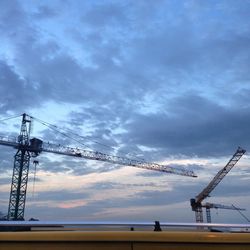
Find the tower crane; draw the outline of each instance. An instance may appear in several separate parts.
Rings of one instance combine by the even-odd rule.
[[[211,213],[210,209],[212,208],[219,209],[236,210],[239,212],[239,211],[243,211],[247,210],[243,208],[239,208],[235,206],[231,205],[226,205],[210,203],[206,202],[205,204],[202,204],[202,208],[203,206],[206,210],[207,223],[211,223],[212,222],[211,219]]]
[[[165,165],[161,165],[156,163],[150,163],[143,161],[136,160],[123,157],[105,154],[97,151],[89,151],[87,150],[59,145],[49,142],[45,143],[41,140],[37,138],[30,139],[30,132],[32,119],[33,117],[24,113],[22,116],[21,130],[19,135],[17,138],[13,139],[6,137],[0,137],[0,145],[8,146],[17,149],[17,151],[14,157],[14,164],[11,187],[8,211],[8,215],[7,216],[8,220],[24,220],[24,215],[28,178],[30,159],[32,157],[37,157],[40,153],[45,152],[76,157],[106,162],[145,169],[180,175],[193,177],[197,177],[192,171],[181,168],[180,169]]]
[[[226,165],[226,166],[221,169],[207,186],[194,198],[190,200],[190,202],[192,209],[195,213],[196,222],[203,222],[203,213],[202,208],[205,207],[206,209],[207,218],[208,222],[211,222],[211,219],[210,208],[217,208],[228,209],[239,210],[243,210],[245,209],[236,208],[232,206],[228,206],[210,203],[202,204],[202,201],[207,198],[214,189],[222,180],[227,174],[235,165],[244,154],[247,151],[239,147],[238,148],[232,157]]]

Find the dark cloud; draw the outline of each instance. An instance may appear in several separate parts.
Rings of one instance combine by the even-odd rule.
[[[0,92],[2,93],[2,97],[0,106],[0,110],[2,114],[3,114],[9,111],[15,111],[16,113],[20,113],[31,106],[37,106],[39,102],[39,96],[35,103],[33,98],[37,95],[34,95],[35,90],[35,86],[21,78],[15,71],[13,66],[8,65],[5,61],[0,61],[0,75],[1,73],[0,82]]]
[[[82,20],[83,22],[88,24],[92,26],[94,29],[100,27],[104,28],[106,26],[112,26],[112,29],[115,24],[119,25],[118,27],[119,29],[120,25],[125,25],[128,21],[126,13],[124,12],[124,8],[126,8],[127,4],[125,3],[105,3],[107,4],[101,3],[98,4],[94,4],[89,11],[88,11],[83,15]]]
[[[247,187],[248,185],[249,179],[247,178],[243,178],[249,176],[249,170],[241,175],[237,169],[237,165],[233,171],[232,169],[232,173],[228,174],[228,175],[220,184],[211,194],[212,197],[222,197],[222,199],[226,197],[248,196],[249,194]],[[231,202],[234,203],[233,199]]]
[[[123,167],[125,166],[110,163],[92,160],[87,160],[83,158],[68,156],[66,155],[58,157],[57,156],[57,160],[51,160],[51,156],[55,155],[56,154],[46,153],[42,153],[42,156],[41,156],[35,159],[39,161],[39,164],[37,168],[37,169],[48,172],[53,173],[65,173],[72,174],[76,176],[78,176],[87,175],[93,173],[99,173],[110,172],[118,169]]]
[[[10,178],[0,178],[0,185],[1,185],[9,184],[10,186],[11,180]]]
[[[7,35],[13,38],[15,37],[15,31],[20,29],[24,23],[25,16],[20,4],[16,0],[12,1],[4,0],[5,1],[1,1],[0,5],[1,9],[0,14],[0,26],[1,32],[3,32]]]
[[[1,146],[0,149],[1,149],[0,158],[0,168],[2,175],[9,174],[10,177],[13,171],[14,161],[14,156],[16,152],[16,150],[9,147]]]
[[[175,169],[188,169],[193,171],[198,175],[208,167],[206,165],[196,164],[169,164],[167,165]],[[154,177],[162,177],[162,172],[152,171],[143,172],[137,173],[137,176]]]
[[[37,9],[37,10],[33,15],[35,18],[40,19],[54,18],[57,14],[57,11],[54,9],[48,6],[44,5],[40,5]]]
[[[127,183],[125,184],[114,182],[99,182],[92,185],[88,186],[89,189],[93,188],[98,190],[109,189],[118,189],[123,190],[127,188],[146,187],[154,187],[158,186],[156,184],[152,182],[146,183],[141,183],[135,184],[137,183],[131,184]]]
[[[249,143],[244,135],[248,133],[249,121],[248,117],[249,109],[247,108],[244,109],[231,107],[229,108],[221,106],[214,102],[196,95],[188,95],[176,98],[168,104],[168,108],[167,112],[145,115],[138,115],[134,117],[132,122],[125,127],[129,132],[123,136],[127,142],[132,145],[145,145],[152,148],[156,148],[166,154],[179,154],[205,156],[218,156],[229,153],[239,146],[248,147]]]

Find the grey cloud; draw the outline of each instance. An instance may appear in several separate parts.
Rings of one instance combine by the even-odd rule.
[[[61,173],[59,172],[65,173],[69,172],[71,169],[72,167],[73,169],[75,164],[73,160],[72,162],[71,160],[70,165],[71,166],[67,166],[67,163],[59,161],[52,161],[47,158],[43,154],[43,157],[36,158],[39,162],[39,166],[38,164],[37,169],[47,171],[53,173]]]
[[[25,18],[24,13],[20,5],[17,0],[11,1],[5,0],[0,2],[0,27],[1,31],[13,37],[14,37],[15,34],[14,31],[19,29],[21,28]]]
[[[78,124],[82,117],[87,117],[92,123],[93,131],[89,136],[96,135],[94,139],[104,144],[119,147],[118,154],[126,156],[130,158],[145,158],[145,153],[137,147],[141,145],[147,146],[155,150],[149,155],[148,153],[145,160],[150,161],[156,161],[171,154],[179,155],[218,156],[226,155],[232,153],[239,145],[247,149],[249,144],[244,134],[247,134],[249,125],[248,116],[249,111],[247,104],[244,108],[236,106],[232,108],[228,108],[220,105],[208,99],[192,93],[187,93],[181,97],[173,98],[165,102],[166,109],[159,113],[146,115],[137,114],[133,112],[123,117],[123,111],[121,114],[121,119],[117,125],[115,122],[113,128],[120,127],[125,129],[122,133],[114,135],[111,129],[112,119],[115,119],[116,114],[110,113],[108,109],[104,109],[100,108],[100,112],[90,108],[87,113],[76,113],[72,114],[75,123]],[[95,148],[101,151],[108,150],[102,146]],[[102,139],[105,134],[109,139],[107,142]],[[112,149],[108,152],[113,153]],[[100,120],[104,122],[99,123]]]
[[[4,174],[10,174],[10,177],[13,171],[14,160],[14,156],[16,152],[16,150],[9,147],[1,146],[0,161],[0,169],[3,175]]]
[[[222,154],[230,152],[239,146],[247,147],[249,144],[244,134],[248,133],[249,122],[248,115],[249,111],[248,108],[244,109],[228,109],[198,96],[189,95],[175,99],[173,104],[170,102],[168,113],[162,113],[150,115],[141,115],[135,116],[132,122],[125,127],[129,132],[124,135],[124,139],[131,144],[144,145],[162,150],[168,154],[182,154],[204,156],[220,156]]]
[[[55,9],[45,5],[40,5],[37,9],[37,11],[32,15],[36,18],[39,19],[43,19],[54,18],[58,14],[56,10]]]
[[[227,197],[248,196],[249,194],[248,189],[248,185],[250,174],[249,169],[244,173],[242,174],[238,173],[237,166],[228,174],[225,178],[215,190],[211,193],[211,197],[223,197],[221,198]],[[234,203],[233,199],[231,203]]]
[[[46,201],[50,200],[56,203],[58,201],[74,200],[83,199],[83,200],[89,197],[89,193],[71,192],[67,190],[63,189],[59,191],[41,192],[37,192],[36,195],[36,200],[38,200],[40,202]]]
[[[7,178],[0,178],[0,185],[2,185],[9,184],[10,186],[11,182],[11,179],[6,177]]]
[[[175,192],[161,191],[144,191],[131,196],[132,197],[122,198],[122,197],[115,200],[111,199],[104,200],[100,201],[94,201],[90,202],[89,206],[99,208],[99,212],[104,211],[109,208],[114,208],[136,206],[139,208],[144,206],[159,205],[166,205],[178,202],[188,201],[192,197],[191,193],[194,188],[193,188],[189,186],[188,187],[189,192],[182,192],[185,188],[185,186],[181,186],[183,187],[179,189]]]
[[[123,190],[127,188],[140,187],[159,187],[159,185],[157,185],[154,183],[153,182],[145,183],[135,184],[137,183],[131,184],[127,183],[125,184],[114,182],[99,182],[94,184],[93,184],[89,186],[88,185],[88,189],[100,190],[107,189],[118,189]]]
[[[124,12],[123,10],[126,4],[116,3],[110,3],[106,4],[96,4],[93,6],[91,8],[88,12],[83,15],[82,19],[84,23],[87,23],[95,28],[99,27],[103,27],[116,24],[123,24],[127,21],[127,17]]]
[[[104,68],[100,69],[94,69],[84,68],[79,65],[74,58],[66,54],[56,54],[50,58],[46,58],[46,55],[50,54],[49,50],[44,53],[40,46],[39,46],[33,50],[27,49],[30,52],[28,57],[24,48],[18,60],[29,64],[29,67],[22,68],[22,72],[37,85],[37,93],[39,93],[41,97],[46,97],[46,100],[53,100],[59,102],[64,102],[81,104],[83,101],[100,105],[104,103],[111,103],[117,100],[123,99],[133,93],[127,87],[122,72],[113,73],[114,69],[112,66],[105,71]],[[107,57],[103,58],[98,59],[99,64],[103,60],[105,61]],[[108,63],[104,62],[103,65],[111,65],[108,61]],[[36,62],[34,64],[30,64],[31,60]],[[53,44],[49,44],[52,45],[56,48]]]
[[[175,169],[188,169],[193,171],[199,176],[200,173],[204,171],[207,171],[208,166],[207,165],[195,164],[170,164],[166,165],[169,166]],[[136,174],[139,176],[152,177],[162,177],[162,172],[152,171],[145,172],[147,171],[140,173]]]
[[[0,107],[1,112],[4,113],[8,111],[11,111],[20,112],[28,108],[31,104],[35,106],[39,103],[39,99],[38,97],[36,102],[32,101],[34,100],[34,87],[28,83],[23,79],[15,72],[14,68],[2,61],[0,61],[0,75],[1,73],[0,82],[0,92],[2,96]]]
[[[134,57],[141,67],[148,69],[146,70],[153,69],[177,69],[185,67],[185,68],[190,70],[189,66],[192,66],[193,62],[196,61],[199,55],[199,51],[196,44],[194,42],[194,36],[192,30],[188,30],[188,27],[179,26],[181,27],[169,27],[158,33],[157,30],[154,35],[150,34],[145,38],[135,39],[134,44]],[[185,41],[184,44],[175,41]]]
[[[70,173],[76,176],[87,175],[93,173],[98,173],[109,172],[123,167],[125,166],[114,164],[98,161],[91,160],[87,160],[83,158],[74,157],[70,156],[62,156],[61,155],[60,160],[50,160],[50,158],[48,158],[48,154],[42,153],[42,156],[36,158],[39,162],[37,169],[47,171],[45,172],[58,173]]]
[[[111,182],[99,182],[97,183],[96,183],[92,185],[91,185],[87,188],[91,189],[100,190],[104,190],[116,188],[117,189],[121,189],[121,185],[117,184],[119,183]]]

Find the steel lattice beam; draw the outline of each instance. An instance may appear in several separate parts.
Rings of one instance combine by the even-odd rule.
[[[191,199],[190,202],[193,211],[195,211],[196,221],[197,222],[203,222],[203,220],[202,207],[205,205],[202,205],[202,201],[210,195],[210,194],[214,189],[222,180],[226,175],[235,165],[244,154],[247,151],[239,147],[238,148],[232,157],[226,165],[226,166],[221,169],[207,186],[197,195],[195,199]],[[207,215],[208,221],[212,221],[211,220],[210,208],[205,206]]]
[[[18,141],[17,152],[14,157],[14,165],[12,179],[10,195],[8,212],[7,216],[8,220],[24,220],[24,215],[26,195],[28,179],[29,167],[30,158],[30,154],[28,150],[29,142],[30,125],[31,121],[26,114],[23,114],[20,134],[18,137]]]
[[[9,208],[8,209],[8,220],[23,220],[24,218],[25,203],[27,186],[28,180],[29,165],[30,159],[30,155],[28,151],[23,150],[18,150],[14,158],[14,164],[12,180],[10,196]]]

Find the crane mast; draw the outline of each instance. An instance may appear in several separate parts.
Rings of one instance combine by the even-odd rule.
[[[26,114],[23,114],[20,135],[16,138],[0,137],[0,145],[14,147],[17,151],[14,157],[14,164],[11,187],[8,211],[8,215],[7,216],[8,220],[24,220],[24,215],[26,195],[28,180],[30,157],[37,157],[41,152],[45,152],[58,154],[100,161],[123,165],[145,169],[180,175],[192,177],[197,177],[192,171],[181,168],[180,169],[165,165],[161,165],[156,163],[150,163],[143,161],[135,160],[123,157],[105,154],[97,151],[93,151],[70,147],[67,147],[49,142],[45,143],[41,140],[37,138],[30,139],[30,131],[32,118]]]
[[[195,198],[190,200],[190,203],[193,211],[195,212],[196,222],[203,222],[203,214],[202,207],[205,207],[208,220],[211,222],[210,208],[213,208],[202,204],[202,201],[207,198],[214,189],[222,180],[227,174],[235,165],[244,154],[245,154],[246,150],[245,150],[240,147],[238,147],[238,148],[232,157],[226,165],[225,167],[220,170],[212,180]],[[220,208],[222,208],[222,204]]]
[[[24,220],[24,215],[26,195],[30,159],[30,153],[28,149],[30,132],[30,128],[31,120],[24,113],[22,117],[22,122],[20,134],[18,137],[17,151],[14,157],[14,163],[12,179],[10,195],[8,211],[8,217],[7,215],[8,220]]]

